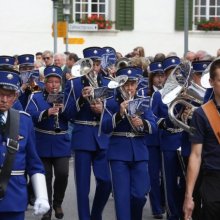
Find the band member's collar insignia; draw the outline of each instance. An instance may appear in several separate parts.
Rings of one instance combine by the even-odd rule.
[[[12,74],[8,74],[7,77],[9,80],[13,79],[13,75]]]
[[[18,141],[24,139],[24,136],[18,135],[17,139]]]

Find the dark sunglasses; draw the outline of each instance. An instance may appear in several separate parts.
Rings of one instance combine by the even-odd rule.
[[[43,57],[43,60],[49,60],[51,58],[49,57]]]

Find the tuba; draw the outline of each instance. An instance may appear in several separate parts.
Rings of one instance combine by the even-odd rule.
[[[184,119],[181,120],[175,115],[174,110],[175,110],[177,105],[181,105],[181,106],[190,108],[191,109],[191,113],[198,107],[195,106],[201,105],[203,102],[204,95],[206,90],[202,87],[194,83],[191,78],[192,74],[192,70],[190,62],[186,61],[183,61],[173,70],[167,80],[161,93],[163,102],[168,105],[168,114],[170,119],[173,123],[175,125],[180,128],[181,128],[189,133],[193,133],[193,128],[188,125],[187,122],[190,118],[192,114],[190,114],[189,114],[187,118],[183,120]]]
[[[121,69],[121,68],[131,66],[131,60],[129,58],[123,57],[121,58],[119,58],[116,62],[115,64],[116,70]]]

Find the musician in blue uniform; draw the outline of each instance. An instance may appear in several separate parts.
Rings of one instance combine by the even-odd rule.
[[[151,109],[146,106],[140,114],[136,113],[129,116],[125,112],[129,112],[128,107],[129,101],[134,100],[138,97],[136,95],[138,84],[138,76],[142,74],[142,69],[137,67],[127,67],[119,69],[116,73],[116,76],[127,75],[129,80],[123,85],[120,88],[114,97],[108,99],[105,105],[105,109],[102,121],[102,132],[111,135],[109,144],[108,157],[110,164],[116,212],[116,216],[117,220],[141,220],[143,208],[146,202],[146,196],[150,189],[150,181],[148,171],[148,164],[149,156],[145,136],[148,132],[150,134],[155,132],[157,128],[155,120]]]
[[[149,193],[149,195],[152,211],[153,217],[156,219],[162,219],[164,210],[163,209],[163,202],[164,198],[163,193],[162,177],[161,160],[161,153],[160,146],[159,131],[154,134],[149,135],[148,134],[146,139],[149,152],[149,172],[151,185],[151,189]],[[149,72],[150,70],[149,76],[150,96],[152,96],[154,92],[155,92],[163,88],[163,86],[165,79],[165,75],[163,69],[162,63],[160,62],[152,62],[149,66]]]
[[[32,121],[30,115],[25,112],[14,110],[11,108],[18,95],[20,83],[19,73],[11,69],[0,69],[0,148],[0,220],[24,220],[25,213],[27,206],[27,181],[24,174],[27,173],[30,177],[34,188],[36,199],[34,207],[34,214],[43,214],[48,211],[49,207],[44,170],[43,166],[37,153],[35,146],[35,136]]]
[[[24,54],[18,56],[18,60],[20,76],[22,84],[21,87],[21,92],[19,98],[20,101],[23,108],[24,109],[25,109],[30,95],[31,93],[31,91],[29,87],[27,82],[31,71],[34,70],[34,55],[30,54]]]
[[[82,77],[74,78],[68,81],[67,81],[65,93],[65,108],[64,113],[68,115],[69,119],[74,122],[74,128],[72,134],[72,147],[74,151],[75,161],[75,177],[77,200],[79,220],[102,220],[102,213],[111,191],[110,171],[106,156],[106,152],[108,145],[108,136],[101,134],[99,137],[99,122],[103,108],[103,104],[101,100],[91,100],[91,93],[94,87],[99,87],[106,86],[110,79],[105,78],[100,71],[101,67],[101,57],[104,49],[97,47],[91,47],[83,50],[84,57],[93,59],[93,65],[90,63],[85,69],[89,70]],[[90,213],[89,200],[91,169],[91,165],[96,181],[96,186],[95,195]]]
[[[0,56],[0,67],[8,68],[10,69],[14,69],[15,57],[3,55],[4,56]],[[16,99],[12,107],[15,109],[19,110],[23,110],[23,108],[19,100],[17,99]]]
[[[181,189],[180,191],[179,184],[179,177],[183,178],[183,176],[177,154],[177,150],[181,145],[181,131],[183,130],[175,126],[170,120],[168,114],[168,105],[163,103],[162,100],[161,93],[163,92],[163,88],[162,90],[155,92],[153,96],[152,104],[152,108],[154,113],[157,118],[157,122],[158,126],[161,130],[160,131],[160,145],[162,153],[162,164],[164,184],[165,196],[166,209],[169,220],[179,220],[182,214],[182,200],[183,193]],[[176,66],[180,63],[180,59],[175,56],[171,56],[173,57],[168,57],[164,59],[162,63],[165,74],[168,79],[170,74]]]
[[[46,178],[49,201],[51,206],[55,211],[55,217],[59,219],[63,218],[64,214],[61,206],[63,201],[68,181],[69,165],[69,159],[71,155],[71,148],[69,136],[67,132],[68,126],[68,121],[61,112],[63,104],[62,103],[62,94],[59,93],[61,87],[62,71],[60,67],[54,66],[53,65],[45,68],[44,72],[45,78],[45,91],[34,93],[31,96],[26,108],[26,111],[31,114],[34,124],[36,136],[36,143],[37,151],[44,165],[46,173]],[[51,220],[52,208],[43,216],[42,220]],[[53,183],[53,171],[55,177]]]

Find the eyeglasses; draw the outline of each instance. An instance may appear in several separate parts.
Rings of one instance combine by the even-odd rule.
[[[49,60],[51,58],[49,57],[43,57],[43,60]]]

